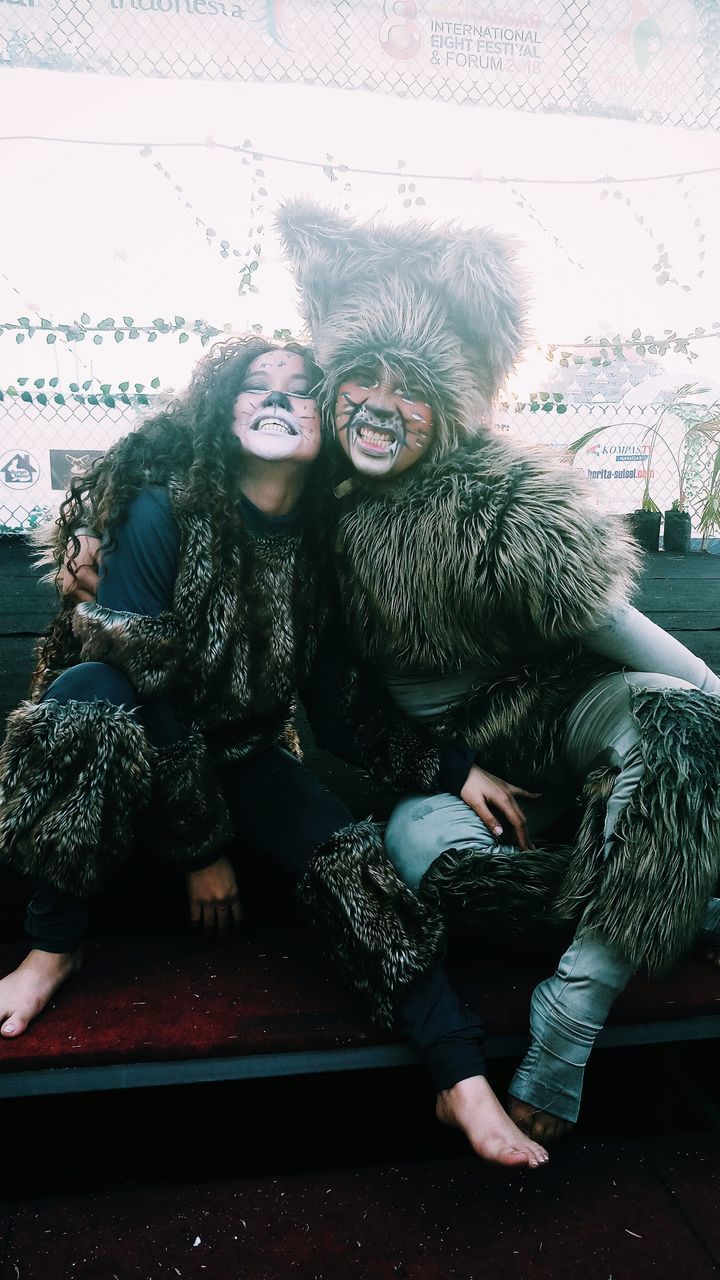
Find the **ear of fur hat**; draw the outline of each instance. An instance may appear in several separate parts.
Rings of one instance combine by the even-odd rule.
[[[412,222],[397,227],[377,221],[362,225],[352,218],[304,199],[285,202],[278,215],[277,225],[301,294],[301,303],[325,377],[324,398],[329,403],[344,376],[361,362],[380,356],[391,369],[398,367],[420,382],[443,428],[438,444],[441,452],[458,444],[478,428],[498,390],[512,368],[525,342],[526,284],[516,261],[517,243],[487,228],[463,229],[449,225],[433,227]]]

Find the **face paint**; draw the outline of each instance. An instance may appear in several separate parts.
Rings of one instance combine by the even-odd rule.
[[[258,356],[249,366],[234,405],[232,432],[240,441],[244,451],[269,462],[287,460],[310,462],[318,456],[321,444],[320,416],[316,400],[311,394],[311,388],[303,357],[296,353],[277,349]]]
[[[403,379],[379,366],[371,373],[362,369],[352,374],[339,386],[335,407],[335,425],[342,448],[356,469],[365,475],[381,477],[400,473],[415,463],[426,451],[433,437],[434,427],[432,410],[420,391],[405,385]]]

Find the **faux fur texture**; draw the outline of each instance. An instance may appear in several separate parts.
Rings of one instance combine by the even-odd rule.
[[[433,964],[443,950],[444,926],[437,904],[420,898],[403,884],[385,853],[379,828],[371,822],[361,822],[345,828],[318,850],[299,887],[299,894],[333,963],[353,991],[369,1003],[373,1017],[381,1026],[392,1027],[394,1008],[405,987]]]
[[[560,846],[526,850],[499,846],[489,849],[481,846],[473,848],[447,849],[432,865],[423,878],[419,891],[421,896],[439,897],[450,921],[473,927],[492,940],[505,942],[514,939],[542,945],[568,934],[568,926],[555,907],[560,886],[565,878],[572,852],[569,848]]]
[[[639,726],[646,769],[642,780],[618,825],[614,849],[606,863],[602,857],[602,838],[587,842],[583,856],[576,857],[559,901],[566,910],[573,910],[576,903],[587,900],[582,925],[602,932],[633,965],[645,965],[652,972],[665,970],[692,946],[704,922],[708,899],[713,895],[720,871],[720,697],[691,690],[670,690],[633,693],[632,710]]]
[[[153,617],[107,609],[95,603],[82,603],[75,608],[72,623],[74,635],[81,641],[81,660],[103,662],[119,669],[127,676],[140,697],[147,698],[166,692],[174,683],[187,645],[180,620],[169,612]]]
[[[590,504],[586,481],[545,454],[525,451],[488,432],[449,458],[416,466],[391,484],[361,487],[342,502],[338,528],[338,545],[345,606],[359,658],[369,666],[410,675],[443,675],[468,668],[478,674],[472,697],[448,713],[436,735],[445,742],[458,736],[480,751],[485,766],[520,784],[530,781],[557,753],[563,730],[562,714],[581,688],[611,667],[603,660],[581,652],[579,638],[628,597],[637,563],[637,551],[619,521],[600,515]]]
[[[232,825],[224,796],[221,790],[203,738],[199,733],[192,733],[183,740],[154,752],[152,821],[153,825],[152,850],[156,857],[185,871],[209,865],[224,852],[232,836]]]
[[[320,365],[325,374],[323,400],[331,405],[343,376],[368,359],[382,357],[388,367],[409,372],[430,397],[440,427],[432,448],[436,454],[456,447],[466,435],[475,431],[525,342],[526,285],[515,262],[516,242],[487,228],[466,230],[450,225],[435,228],[414,222],[396,227],[375,222],[362,226],[353,219],[303,199],[286,202],[278,215],[278,228],[298,283],[302,303]]]
[[[24,703],[9,717],[7,734],[0,756],[0,848],[2,858],[25,874],[44,877],[60,889],[79,896],[91,895],[124,860],[133,842],[135,813],[148,801],[150,793],[150,751],[142,728],[130,713],[107,702],[69,702],[64,705],[50,699],[40,704]]]
[[[213,568],[210,527],[204,518],[185,510],[181,485],[170,486],[173,513],[180,530],[180,556],[172,610],[155,618],[106,609],[96,604],[78,605],[74,615],[74,633],[82,642],[82,658],[107,662],[125,672],[141,699],[170,691],[185,722],[206,733],[217,758],[227,761],[241,758],[252,750],[275,744],[292,746],[295,693],[314,657],[317,637],[325,619],[324,587],[309,563],[306,545],[295,535],[261,538],[245,537],[225,558],[222,573]]]

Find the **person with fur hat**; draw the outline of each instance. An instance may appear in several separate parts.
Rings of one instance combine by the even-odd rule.
[[[712,899],[720,867],[720,680],[694,655],[638,613],[630,604],[637,554],[627,532],[593,508],[589,483],[540,449],[519,447],[487,426],[492,401],[524,344],[526,296],[512,241],[491,231],[366,224],[302,200],[285,204],[278,221],[323,375],[320,397],[355,474],[338,489],[337,534],[339,577],[370,741],[379,723],[368,687],[377,682],[414,724],[457,752],[454,784],[442,788],[430,777],[399,803],[386,830],[385,846],[405,882],[422,898],[475,923],[489,940],[525,932],[545,940],[576,929],[555,973],[535,989],[530,1007],[531,1045],[510,1086],[510,1114],[524,1132],[541,1143],[569,1130],[577,1120],[586,1060],[615,998],[641,964],[654,973],[668,967],[702,935],[714,954],[720,947],[718,900]],[[438,1091],[437,1115],[462,1129],[482,1155],[489,1089],[479,1041],[472,1064],[444,1038],[441,998],[433,1027],[435,1052],[446,1050],[445,1087]],[[543,831],[581,796],[582,818],[576,843],[566,851],[531,846]],[[402,775],[401,758],[389,763],[388,782]]]

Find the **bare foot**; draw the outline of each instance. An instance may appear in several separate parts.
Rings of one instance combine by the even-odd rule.
[[[511,1097],[509,1109],[510,1116],[519,1129],[530,1138],[540,1142],[552,1142],[572,1131],[575,1125],[571,1122],[534,1107],[530,1104],[519,1099]]]
[[[40,950],[32,950],[18,968],[0,981],[0,1035],[7,1037],[16,1037],[23,1033],[32,1020],[44,1009],[63,982],[78,970],[81,963],[81,953],[79,949],[68,953],[53,953]]]
[[[503,1109],[485,1077],[475,1076],[461,1081],[451,1088],[438,1094],[436,1112],[438,1120],[463,1132],[476,1154],[491,1162],[510,1167],[527,1166],[535,1168],[545,1164],[549,1158],[547,1152],[521,1132]]]

